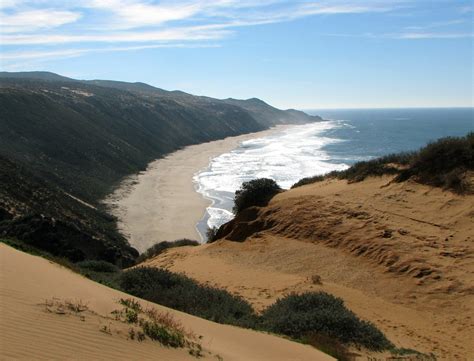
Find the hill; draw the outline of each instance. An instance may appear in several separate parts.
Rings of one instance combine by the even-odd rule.
[[[115,230],[113,219],[105,217],[100,202],[124,176],[144,170],[149,162],[188,145],[195,144],[240,134],[259,131],[284,122],[291,123],[321,120],[303,113],[295,119],[292,112],[277,119],[257,114],[287,114],[264,103],[250,111],[241,106],[210,98],[193,96],[182,92],[170,92],[140,83],[129,83],[97,80],[91,81],[80,81],[45,72],[9,73],[2,72],[0,78],[0,157],[11,165],[0,169],[4,189],[0,199],[0,213],[5,215],[0,228],[5,236],[13,236],[28,239],[13,221],[52,217],[61,222],[70,223],[71,219],[82,219],[74,224],[78,232],[84,232],[118,248],[116,262],[128,261],[134,254]],[[36,194],[43,193],[38,199],[47,199],[49,193],[55,193],[58,207],[44,207],[36,199],[22,198],[18,192],[13,192],[19,179],[15,169],[20,169],[34,176],[42,185],[36,189]],[[97,258],[99,253],[75,246],[70,249],[60,247],[59,255],[69,257],[73,254],[86,258]],[[60,231],[58,227],[51,227],[50,231],[62,245],[72,245],[67,239],[67,232]],[[27,225],[34,232],[40,232],[37,221]],[[23,183],[23,191],[31,191],[27,183]],[[108,231],[90,231],[98,226]],[[31,179],[20,174],[20,178]],[[12,163],[19,168],[12,169]]]

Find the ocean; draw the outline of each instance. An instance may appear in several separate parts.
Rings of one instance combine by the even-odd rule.
[[[434,140],[448,136],[462,136],[474,130],[474,108],[466,108],[412,109],[309,110],[308,113],[322,116],[327,121],[290,127],[286,129],[265,137],[244,141],[233,151],[221,155],[211,160],[209,166],[194,176],[196,190],[213,203],[197,226],[204,240],[207,227],[217,227],[232,219],[233,215],[232,211],[234,194],[243,182],[257,178],[272,178],[283,188],[289,188],[300,179],[305,177],[324,174],[334,170],[343,170],[356,162],[370,159],[392,153],[415,150]]]

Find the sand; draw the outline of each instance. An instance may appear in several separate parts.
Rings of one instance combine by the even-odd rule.
[[[245,298],[259,311],[287,293],[321,290],[343,298],[349,308],[361,317],[374,323],[398,346],[435,354],[439,360],[474,360],[474,262],[474,196],[459,196],[449,192],[411,182],[391,183],[391,177],[369,178],[362,183],[348,184],[344,181],[326,181],[284,192],[273,199],[269,206],[261,210],[256,220],[237,226],[236,230],[253,229],[254,233],[243,242],[220,241],[207,245],[171,249],[145,264],[185,273],[196,280],[226,289]],[[312,276],[319,276],[323,284],[313,284]]]
[[[118,228],[126,237],[131,245],[141,252],[158,242],[165,241],[172,241],[184,238],[202,240],[196,228],[196,224],[200,221],[211,202],[196,191],[192,178],[195,174],[208,166],[210,159],[234,149],[243,141],[250,139],[266,136],[278,131],[282,131],[286,126],[278,126],[269,130],[232,137],[220,140],[186,147],[163,158],[150,163],[146,171],[126,178],[115,191],[104,202],[118,219]]]
[[[184,349],[167,348],[148,339],[143,342],[127,339],[128,326],[110,318],[111,312],[119,308],[117,301],[130,296],[89,280],[65,268],[42,258],[23,253],[0,243],[0,360],[166,360],[170,361],[197,360]],[[246,361],[281,360],[333,360],[330,357],[309,346],[303,345],[270,335],[240,328],[218,324],[147,302],[136,298],[145,307],[152,306],[163,312],[169,312],[189,330],[202,337],[200,341],[204,349],[205,359],[218,360],[217,354],[225,361],[240,360]],[[62,314],[47,311],[44,301],[52,299],[87,304],[88,310],[82,313],[82,318],[70,313]],[[110,334],[100,330],[105,326],[111,330]]]

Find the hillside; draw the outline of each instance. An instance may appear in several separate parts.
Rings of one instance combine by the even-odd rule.
[[[10,73],[2,72],[0,78],[0,155],[5,161],[16,165],[42,183],[35,193],[45,192],[31,201],[17,192],[6,191],[14,189],[19,177],[8,167],[1,167],[0,175],[5,184],[0,200],[0,213],[5,215],[1,229],[4,236],[14,236],[27,240],[15,225],[10,226],[12,219],[22,217],[53,217],[59,221],[69,223],[71,219],[82,219],[74,224],[78,232],[91,233],[91,228],[107,229],[93,234],[100,242],[114,245],[117,249],[115,253],[123,253],[126,259],[133,258],[133,254],[115,228],[113,219],[105,219],[100,202],[123,177],[144,170],[149,162],[185,146],[245,133],[260,131],[280,123],[295,123],[321,120],[302,113],[296,118],[293,111],[280,111],[262,102],[258,108],[247,109],[241,106],[210,98],[193,96],[182,92],[170,92],[140,83],[129,83],[97,80],[91,81],[80,81],[45,72]],[[100,258],[102,253],[74,247],[57,253],[64,256],[81,253],[84,258]],[[56,194],[57,207],[41,207],[36,198],[47,199],[47,192]],[[63,245],[67,242],[67,231],[48,226]],[[34,222],[26,226],[35,232],[42,232]],[[278,120],[272,117],[275,112],[279,114]],[[122,256],[114,257],[120,263]],[[72,215],[69,207],[75,208]],[[88,203],[93,207],[83,207]]]
[[[199,359],[190,354],[186,348],[163,347],[158,341],[153,341],[148,338],[141,342],[136,339],[131,339],[129,330],[131,325],[118,320],[110,312],[120,309],[119,300],[130,296],[94,282],[46,260],[17,251],[0,243],[0,262],[1,266],[0,279],[0,331],[2,335],[0,342],[0,359],[30,360],[33,354],[35,360],[67,359],[72,360],[97,359],[130,360],[194,360]],[[168,313],[168,318],[181,324],[189,334],[194,333],[196,340],[202,347],[201,353],[204,360],[302,360],[332,360],[332,358],[311,347],[266,334],[211,322],[157,305],[134,297],[144,308],[153,309],[161,313]]]
[[[399,347],[410,348],[427,354],[434,353],[438,360],[471,360],[474,354],[471,341],[474,336],[474,301],[473,276],[474,194],[461,195],[410,180],[401,183],[393,182],[394,174],[370,178],[350,184],[346,180],[328,179],[280,193],[265,207],[249,208],[219,230],[217,242],[203,246],[174,248],[145,263],[183,273],[199,281],[223,288],[246,299],[261,310],[288,293],[322,290],[342,298],[357,315],[374,323]]]
[[[0,156],[0,206],[0,233],[22,240],[37,248],[45,250],[57,256],[67,258],[74,262],[89,258],[100,259],[123,266],[131,266],[139,253],[127,244],[126,239],[115,231],[115,219],[100,209],[88,203],[81,201],[57,186],[33,173],[20,164],[16,164]]]

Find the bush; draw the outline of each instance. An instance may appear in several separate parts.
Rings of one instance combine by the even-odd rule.
[[[469,170],[474,170],[474,131],[463,137],[448,137],[429,144],[418,152],[413,158],[409,168],[401,172],[397,179],[399,181],[403,181],[412,177],[422,183],[454,190],[460,193],[468,192],[470,187],[463,178],[464,173]]]
[[[323,292],[310,292],[299,295],[292,294],[278,301],[266,309],[262,315],[262,324],[264,329],[298,339],[304,339],[318,334],[324,336],[335,339],[344,344],[355,344],[373,350],[383,350],[392,346],[391,342],[375,326],[368,322],[360,320],[357,316],[345,307],[342,299],[333,296]]]
[[[108,273],[114,273],[119,272],[120,269],[115,265],[105,261],[89,260],[85,261],[83,261],[76,264],[81,270],[86,270],[95,272]]]
[[[143,262],[144,260],[152,258],[162,253],[167,249],[176,247],[189,246],[196,246],[200,244],[198,241],[187,239],[181,239],[173,242],[164,241],[155,244],[149,248],[137,258],[137,263]]]
[[[207,243],[211,243],[215,241],[216,241],[217,231],[218,233],[218,228],[216,227],[209,227],[206,232],[206,235]]]
[[[122,290],[135,296],[213,321],[217,322],[237,325],[247,327],[252,327],[255,323],[256,317],[251,305],[241,298],[230,294],[226,291],[211,287],[202,285],[191,279],[183,275],[176,274],[162,269],[147,267],[140,267],[123,272],[121,277],[120,284]]]
[[[327,179],[328,177],[324,175],[316,175],[318,176],[306,177],[301,179],[291,187],[292,189],[295,188],[309,184],[318,183],[316,182],[321,182]]]
[[[473,187],[465,177],[466,171],[474,171],[474,131],[463,137],[447,137],[431,143],[416,152],[409,152],[389,155],[368,161],[359,162],[344,171],[335,171],[323,176],[318,176],[303,178],[292,186],[293,188],[325,180],[330,178],[345,179],[351,182],[359,182],[370,176],[397,175],[395,180],[401,182],[412,178],[421,183],[452,190],[459,193],[473,193]],[[401,168],[396,165],[405,166]]]
[[[342,343],[335,339],[331,337],[326,336],[319,334],[311,333],[307,336],[302,341],[315,347],[319,350],[329,355],[334,357],[337,361],[352,361],[353,359],[347,346],[343,345]]]
[[[252,206],[264,206],[277,194],[282,191],[278,185],[274,180],[266,178],[260,178],[243,183],[240,189],[235,192],[234,205],[233,210],[236,214],[245,209]]]

